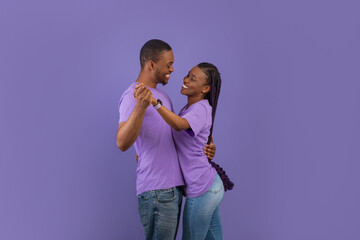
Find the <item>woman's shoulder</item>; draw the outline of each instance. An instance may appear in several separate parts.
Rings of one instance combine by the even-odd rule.
[[[206,99],[202,99],[204,100],[199,101],[193,105],[197,104],[199,108],[205,108],[206,110],[210,110],[211,112],[212,108],[210,105],[208,100]]]
[[[206,99],[199,101],[193,104],[189,107],[186,109],[183,110],[187,112],[192,112],[201,113],[201,112],[205,114],[205,113],[208,114],[212,112],[212,108],[209,103],[207,99]],[[187,106],[183,107],[186,108],[186,107]]]

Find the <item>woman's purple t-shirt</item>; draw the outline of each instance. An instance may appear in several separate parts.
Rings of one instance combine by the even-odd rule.
[[[193,104],[186,109],[187,105],[183,107],[178,115],[187,120],[192,130],[185,130],[178,132],[172,129],[173,134],[179,158],[181,168],[185,181],[185,197],[197,197],[203,195],[211,187],[216,175],[216,171],[208,161],[203,149],[207,143],[208,138],[212,122],[212,107],[209,105],[208,100],[202,100]]]

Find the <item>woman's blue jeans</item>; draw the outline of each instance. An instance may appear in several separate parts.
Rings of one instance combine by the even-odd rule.
[[[193,198],[187,198],[186,201],[183,216],[183,233],[182,240],[202,240],[206,239],[217,240],[222,239],[222,227],[220,215],[219,210],[219,205],[223,198],[224,194],[224,189],[222,181],[218,174],[217,174],[213,183],[207,192],[201,196]]]

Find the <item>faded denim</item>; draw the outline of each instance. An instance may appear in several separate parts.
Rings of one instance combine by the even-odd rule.
[[[187,198],[186,200],[183,217],[183,233],[182,240],[219,240],[223,239],[222,236],[222,227],[220,215],[219,210],[219,205],[223,199],[224,193],[224,187],[221,179],[218,174],[217,174],[213,183],[209,189],[206,193],[198,197],[192,198]]]
[[[170,240],[175,239],[178,228],[182,200],[182,196],[180,187],[175,187],[167,189],[157,190],[141,193],[138,197],[138,205],[139,209],[140,219],[145,231],[145,238],[148,240]]]

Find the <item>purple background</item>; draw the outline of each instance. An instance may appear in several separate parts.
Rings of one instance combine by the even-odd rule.
[[[138,56],[141,46],[151,38],[161,38],[173,47],[175,57],[174,72],[165,90],[171,96],[176,112],[185,104],[186,98],[179,93],[183,77],[191,67],[202,61],[213,62],[220,70],[224,81],[214,131],[217,150],[215,160],[221,163],[236,184],[234,190],[225,194],[221,210],[225,239],[270,240],[360,239],[360,189],[359,185],[360,135],[360,18],[358,1],[281,0],[207,1],[158,1],[130,2],[99,0],[67,1],[31,1],[1,0],[0,5],[0,149],[0,240],[88,240],[143,239],[143,231],[138,217],[135,190],[135,152],[133,148],[124,153],[117,149],[115,142],[118,119],[117,103],[122,93],[137,77],[139,70]]]

